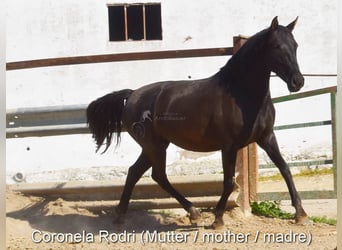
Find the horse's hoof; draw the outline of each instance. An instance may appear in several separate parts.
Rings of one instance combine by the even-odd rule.
[[[295,217],[295,223],[301,225],[307,225],[312,224],[312,221],[310,220],[309,219],[307,216],[298,216],[300,217]]]
[[[116,207],[115,210],[115,215],[113,220],[113,224],[120,225],[124,224],[125,220],[125,213],[122,213],[118,207]]]
[[[121,215],[121,216],[119,215],[115,217],[112,222],[113,222],[114,225],[120,225],[124,224],[125,221],[125,217]]]
[[[201,217],[200,212],[194,207],[190,207],[189,211],[190,215],[190,218],[194,220],[195,220]]]
[[[218,230],[225,229],[225,224],[224,226],[223,218],[216,218],[211,227],[212,227],[212,229]]]
[[[199,211],[194,207],[190,207],[189,211],[190,215],[190,217],[189,215],[191,223],[193,223],[193,224],[198,222],[201,218],[201,215]]]

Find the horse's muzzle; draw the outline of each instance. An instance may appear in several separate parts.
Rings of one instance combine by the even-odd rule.
[[[294,75],[291,80],[289,84],[288,83],[288,88],[290,92],[296,92],[298,91],[303,87],[304,83],[304,76],[303,78],[302,74],[298,73]]]

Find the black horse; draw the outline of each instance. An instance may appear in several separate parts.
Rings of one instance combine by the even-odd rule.
[[[126,213],[133,188],[145,171],[152,167],[152,177],[160,186],[174,197],[190,214],[190,219],[195,220],[200,218],[200,214],[190,201],[173,188],[166,175],[166,150],[170,142],[187,150],[204,152],[221,150],[224,174],[223,191],[215,210],[214,228],[224,226],[223,217],[227,200],[233,189],[237,151],[252,142],[257,142],[266,152],[279,169],[287,184],[293,205],[296,209],[295,218],[296,222],[301,223],[307,221],[307,216],[301,204],[301,200],[296,190],[289,167],[280,154],[273,128],[275,116],[275,111],[271,100],[269,88],[270,72],[274,72],[286,83],[290,92],[298,92],[304,84],[304,79],[299,69],[296,56],[297,45],[292,33],[298,18],[285,27],[278,24],[277,17],[272,20],[271,26],[249,38],[237,53],[232,56],[225,66],[221,68],[219,72],[209,78],[197,80],[157,82],[134,90],[126,89],[108,94],[90,103],[87,109],[87,118],[89,126],[97,145],[97,150],[105,143],[105,153],[112,141],[112,135],[116,132],[116,143],[120,142],[120,132],[124,129],[133,137],[142,148],[142,152],[137,160],[129,169],[124,189],[116,211],[121,218]]]

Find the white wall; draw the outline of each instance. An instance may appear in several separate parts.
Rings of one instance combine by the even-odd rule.
[[[19,0],[7,1],[7,62],[45,58],[141,51],[232,46],[232,37],[239,34],[252,35],[268,26],[274,16],[279,16],[280,24],[286,25],[299,15],[299,19],[294,34],[299,45],[298,52],[298,60],[303,73],[336,73],[336,1],[327,0],[275,1],[270,0],[216,1],[199,0],[193,1],[161,0],[163,37],[163,41],[146,41],[108,42],[108,27],[107,4],[116,3],[132,3],[137,1],[69,0],[35,0],[31,1]],[[13,108],[77,104],[85,104],[108,92],[124,88],[135,88],[155,81],[173,79],[202,78],[215,73],[227,61],[228,57],[190,59],[90,64],[29,69],[8,71],[6,78],[7,109]],[[89,135],[77,135],[41,138],[7,139],[7,168],[9,175],[18,171],[24,172],[76,167],[112,165],[121,165],[125,167],[132,163],[139,150],[132,140],[124,138],[121,147],[103,156],[94,154],[94,145]],[[289,111],[290,104],[277,109],[279,124],[287,123],[290,118],[299,119],[303,117],[302,110],[295,107]],[[305,114],[311,113],[313,118],[327,116],[328,101],[314,100],[305,109]],[[321,79],[307,78],[303,91],[327,86],[336,85],[336,78]],[[286,84],[274,78],[271,90],[273,96],[288,94]],[[171,162],[177,159],[177,149],[172,149]],[[192,38],[186,41],[187,36]]]

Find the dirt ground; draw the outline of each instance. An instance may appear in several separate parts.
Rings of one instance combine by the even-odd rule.
[[[40,197],[29,197],[7,190],[6,204],[7,216],[6,221],[7,249],[266,249],[335,249],[337,243],[336,227],[324,224],[312,223],[305,225],[296,225],[293,220],[284,220],[261,217],[253,215],[245,217],[239,208],[235,208],[225,213],[224,217],[226,228],[219,230],[214,230],[209,227],[214,219],[212,212],[204,209],[201,213],[202,219],[198,224],[192,224],[185,213],[181,213],[177,210],[129,210],[124,225],[113,224],[111,211],[92,209],[88,207],[82,206],[82,202],[76,202],[66,201],[62,199],[46,200]],[[321,211],[332,205],[322,202],[318,203]],[[101,207],[101,202],[97,201],[94,207]],[[308,207],[307,212],[314,211]],[[315,206],[315,202],[311,202],[311,206]]]

